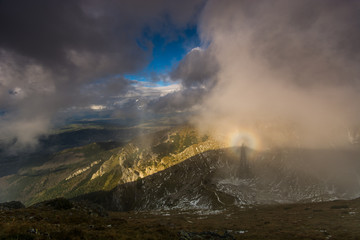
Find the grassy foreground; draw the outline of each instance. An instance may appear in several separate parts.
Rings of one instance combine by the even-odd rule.
[[[262,206],[255,206],[244,208],[234,208],[221,211],[208,211],[204,210],[184,211],[128,212],[109,212],[108,216],[100,216],[97,212],[87,209],[73,208],[58,210],[54,208],[27,208],[14,210],[0,211],[0,239],[360,239],[360,198],[356,200],[284,205]]]

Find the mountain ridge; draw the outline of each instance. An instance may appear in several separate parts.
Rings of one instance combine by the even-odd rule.
[[[263,150],[254,150],[244,145],[240,147],[229,147],[208,135],[199,133],[192,126],[184,125],[137,137],[121,147],[113,143],[94,143],[81,147],[67,149],[55,154],[42,165],[23,169],[15,175],[0,178],[0,187],[7,191],[13,191],[11,200],[21,200],[28,206],[35,203],[59,197],[73,198],[93,192],[102,196],[117,191],[118,205],[112,209],[132,209],[131,205],[124,208],[126,201],[135,203],[137,209],[149,209],[178,207],[217,208],[227,202],[231,205],[279,203],[302,201],[321,201],[342,198],[348,199],[359,196],[357,190],[360,185],[358,170],[360,166],[357,160],[360,153],[358,149],[313,149],[291,148],[271,148]],[[141,205],[135,199],[122,197],[121,191],[135,193],[153,204]],[[346,165],[346,160],[356,162],[347,165],[354,166],[351,172]],[[169,193],[166,184],[175,186]],[[149,179],[158,183],[156,187],[149,183]],[[180,182],[186,182],[186,187],[180,186]],[[148,190],[140,191],[143,185]],[[10,188],[1,187],[9,183]],[[350,173],[348,178],[343,176]],[[336,184],[335,177],[339,179]],[[198,191],[193,191],[196,186]]]
[[[238,155],[234,158],[234,149],[243,152],[243,147],[206,151],[190,158],[164,170],[133,182],[122,184],[109,191],[98,192],[78,197],[78,199],[86,199],[102,205],[109,210],[118,211],[144,210],[189,209],[217,209],[232,206],[284,203],[328,201],[344,198],[349,199],[358,197],[360,193],[357,189],[360,185],[356,182],[352,182],[352,189],[343,189],[341,185],[335,182],[326,182],[322,179],[291,168],[285,164],[281,164],[281,159],[276,162],[268,162],[274,155],[265,156],[250,149],[245,151],[253,151],[251,159],[248,159],[249,168],[244,170]]]

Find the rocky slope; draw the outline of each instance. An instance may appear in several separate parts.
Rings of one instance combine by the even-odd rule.
[[[65,150],[51,156],[48,161],[38,166],[28,167],[21,169],[18,173],[0,178],[0,201],[19,200],[24,202],[28,205],[41,201],[58,197],[73,197],[90,192],[102,190],[110,190],[120,184],[131,182],[150,175],[174,165],[200,153],[201,152],[221,147],[218,143],[206,136],[202,136],[193,129],[186,126],[169,129],[168,130],[142,136],[135,139],[122,147],[117,147],[112,142],[104,143],[95,143],[81,147],[74,148]]]
[[[337,199],[348,199],[360,197],[359,164],[354,164],[345,172],[337,168],[334,174],[332,168],[327,170],[327,166],[323,166],[323,174],[319,173],[315,164],[311,163],[311,159],[326,155],[335,156],[335,162],[337,150],[333,152],[329,150],[325,152],[301,149],[279,149],[262,152],[256,152],[243,146],[244,147],[204,151],[178,164],[157,173],[136,181],[120,185],[110,191],[92,193],[79,198],[86,199],[102,205],[111,210],[121,211],[159,209],[201,209],[205,210],[226,208],[232,206],[260,204],[307,202],[327,201]],[[354,152],[349,150],[352,156],[359,156],[359,151],[354,150]],[[328,156],[327,165],[333,160]]]
[[[62,151],[58,153],[51,155],[48,160],[42,164],[35,166],[22,168],[15,174],[8,175],[0,178],[0,201],[19,200],[27,204],[36,202],[38,198],[44,200],[60,196],[66,192],[75,191],[84,178],[84,174],[88,173],[99,167],[100,163],[108,159],[116,150],[111,142],[106,143],[95,143],[82,147],[74,148]],[[70,183],[64,188],[59,186],[64,182]],[[71,180],[77,178],[76,182]],[[55,187],[60,187],[54,191]]]
[[[113,210],[134,210],[179,208],[216,209],[234,205],[282,203],[305,201],[321,201],[341,198],[348,199],[358,197],[360,192],[360,151],[357,146],[344,149],[332,149],[272,148],[262,151],[256,151],[245,146],[229,148],[209,136],[200,134],[189,126],[182,126],[139,137],[122,146],[117,146],[112,143],[95,143],[81,147],[68,149],[55,154],[41,165],[21,169],[17,174],[0,178],[0,201],[20,200],[27,205],[58,197],[72,198],[90,193],[86,198]]]

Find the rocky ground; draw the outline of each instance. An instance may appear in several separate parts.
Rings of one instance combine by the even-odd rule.
[[[284,205],[250,206],[243,208],[236,207],[223,210],[211,211],[205,209],[201,210],[184,211],[172,210],[168,211],[136,212],[106,212],[101,207],[83,202],[71,202],[61,199],[46,202],[27,208],[22,208],[17,204],[13,204],[15,209],[11,209],[11,205],[6,208],[0,208],[0,239],[360,239],[360,199],[344,201]]]

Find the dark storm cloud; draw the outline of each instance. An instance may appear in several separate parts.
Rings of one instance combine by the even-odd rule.
[[[41,63],[47,65],[63,66],[69,63],[67,51],[73,49],[103,52],[108,46],[103,43],[111,43],[112,39],[108,37],[107,28],[103,29],[101,25],[83,11],[79,1],[51,1],[44,0],[36,1],[16,1],[2,1],[0,11],[0,32],[2,36],[0,43],[2,48],[11,50],[20,55],[28,57]]]
[[[142,68],[151,60],[152,46],[151,37],[155,34],[161,34],[166,38],[176,37],[178,31],[195,22],[197,12],[203,1],[184,1],[180,4],[176,1],[157,0],[153,1],[141,1],[53,0],[39,0],[35,1],[17,0],[1,0],[0,8],[0,108],[6,112],[0,117],[0,141],[5,141],[16,138],[16,146],[33,145],[35,137],[45,133],[51,125],[53,115],[60,110],[75,106],[83,107],[98,101],[106,102],[105,98],[124,93],[130,86],[128,81],[121,78],[104,81],[96,91],[87,85],[99,80],[111,78],[114,74],[119,75],[134,72]],[[91,98],[84,88],[96,92]]]
[[[134,71],[146,59],[148,52],[143,51],[136,40],[142,41],[143,28],[148,27],[149,31],[155,31],[164,30],[164,34],[173,30],[165,27],[163,19],[167,16],[175,26],[184,27],[193,16],[199,1],[186,1],[179,6],[173,1],[115,1],[49,0],[28,1],[18,0],[0,2],[0,32],[1,36],[0,45],[3,49],[9,49],[20,55],[36,60],[42,64],[57,67],[72,67],[74,63],[71,58],[69,51],[73,50],[77,53],[90,52],[97,55],[105,54],[110,58],[120,61],[116,66],[119,71]],[[144,44],[151,44],[145,40]]]
[[[87,102],[95,101],[92,103],[97,104],[106,104],[109,99],[119,97],[123,95],[129,90],[133,89],[135,87],[131,86],[131,81],[125,78],[120,76],[121,77],[115,77],[104,80],[104,79],[98,81],[87,85],[87,86],[82,89],[82,95],[87,98]]]

